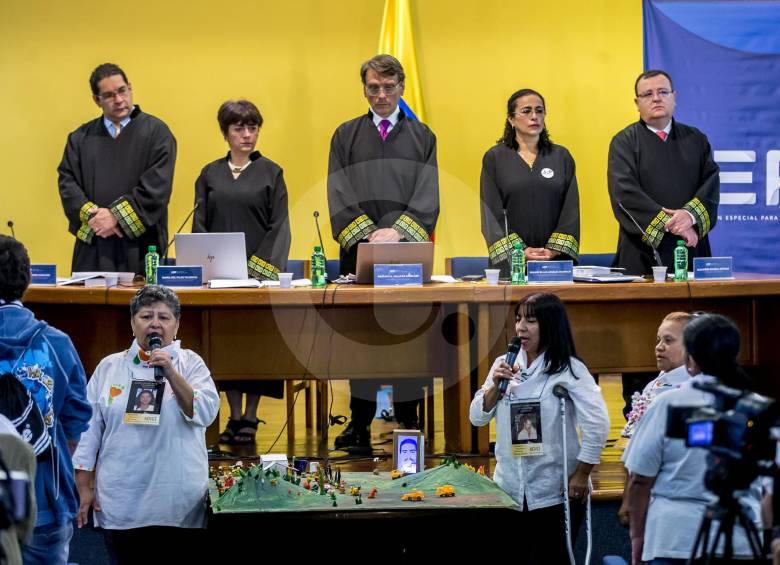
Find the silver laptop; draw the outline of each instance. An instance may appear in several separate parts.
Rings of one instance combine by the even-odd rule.
[[[176,261],[177,265],[203,265],[203,282],[216,279],[247,279],[248,275],[245,236],[243,232],[236,233],[180,233],[175,235]]]
[[[356,270],[356,283],[361,284],[373,284],[373,272],[375,264],[400,264],[421,263],[423,267],[423,282],[428,283],[431,279],[434,254],[434,242],[389,242],[385,243],[358,243]]]

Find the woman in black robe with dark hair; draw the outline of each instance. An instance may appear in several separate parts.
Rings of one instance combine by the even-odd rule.
[[[287,192],[282,169],[275,163],[261,155],[255,148],[263,119],[255,104],[245,100],[225,102],[218,111],[218,123],[230,149],[228,155],[205,166],[196,182],[195,189],[197,207],[193,223],[193,232],[241,232],[245,233],[248,271],[250,276],[259,280],[278,280],[278,273],[286,269],[291,239],[289,221]],[[258,424],[257,411],[261,395],[283,398],[283,381],[248,381],[229,381],[220,388],[226,392],[230,411],[230,417],[226,428],[220,436],[220,443],[239,445],[253,445]],[[246,394],[246,407],[242,409],[243,394]]]
[[[546,106],[543,97],[529,88],[514,93],[508,100],[504,135],[484,156],[480,183],[482,232],[487,244],[490,264],[502,268],[502,274],[508,274],[510,251],[518,240],[524,244],[526,260],[551,260],[570,259],[576,262],[579,256],[579,199],[574,160],[566,148],[552,143],[545,125]]]

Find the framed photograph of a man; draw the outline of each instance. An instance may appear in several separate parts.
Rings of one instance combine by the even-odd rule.
[[[416,473],[424,469],[424,437],[421,431],[415,430],[393,430],[393,468],[405,474],[409,474]]]

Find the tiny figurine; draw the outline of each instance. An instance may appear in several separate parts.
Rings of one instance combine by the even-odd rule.
[[[378,492],[376,487],[373,487],[367,496],[369,499],[373,499],[376,498],[377,492]]]

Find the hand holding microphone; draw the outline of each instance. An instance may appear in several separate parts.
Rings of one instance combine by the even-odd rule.
[[[512,369],[519,353],[521,346],[521,341],[519,337],[514,337],[508,346],[508,350],[503,364],[498,367],[494,373],[494,379],[499,380],[498,385],[498,401],[505,395],[510,380],[512,376]]]
[[[149,361],[150,365],[154,365],[154,377],[156,382],[160,384],[165,376],[165,368],[172,368],[171,359],[169,355],[161,350],[162,346],[162,336],[157,333],[151,333],[148,342],[151,353]]]

